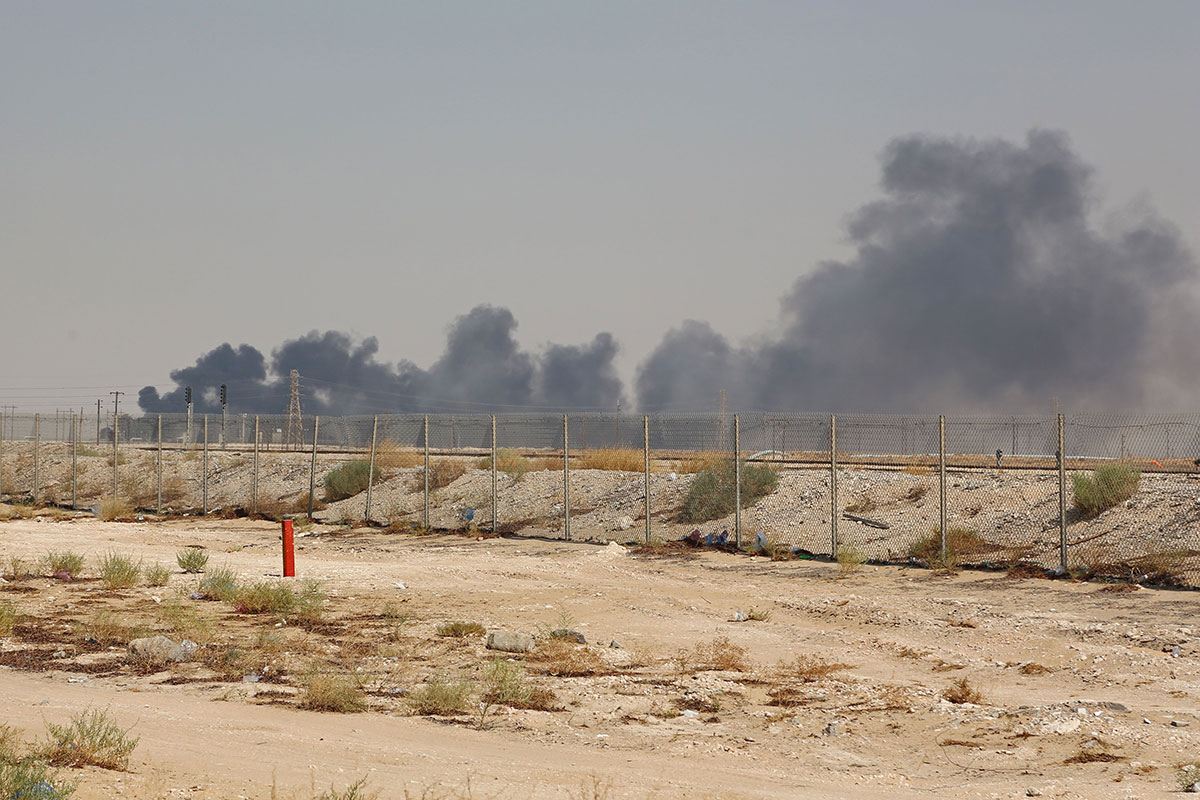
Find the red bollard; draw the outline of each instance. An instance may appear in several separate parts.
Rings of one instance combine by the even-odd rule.
[[[285,518],[282,522],[283,573],[283,577],[295,577],[294,542],[294,535],[293,520]]]

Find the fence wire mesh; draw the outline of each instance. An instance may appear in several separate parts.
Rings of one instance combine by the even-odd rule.
[[[1060,470],[1057,416],[947,417],[932,415],[837,415],[802,413],[705,414],[467,414],[358,416],[291,419],[286,415],[109,415],[55,413],[0,416],[0,493],[6,500],[93,508],[110,495],[141,511],[315,515],[330,521],[630,542],[680,540],[804,556],[855,554],[880,562],[1013,567],[1200,587],[1200,415],[1068,415],[1061,419],[1065,459]]]

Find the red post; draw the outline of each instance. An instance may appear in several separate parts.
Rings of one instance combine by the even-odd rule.
[[[293,520],[285,518],[282,522],[283,573],[283,577],[295,577],[294,542],[294,535]]]

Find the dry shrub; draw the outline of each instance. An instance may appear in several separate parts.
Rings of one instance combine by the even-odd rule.
[[[446,458],[431,461],[429,471],[429,486],[430,490],[440,489],[450,485],[456,480],[469,471],[469,464],[460,460]],[[418,474],[416,478],[418,490],[423,490],[424,484],[424,478]]]
[[[1184,569],[1186,560],[1191,552],[1181,548],[1167,548],[1154,551],[1137,558],[1130,559],[1128,563],[1128,572],[1131,580],[1136,582],[1163,585],[1184,585]]]
[[[846,506],[844,510],[850,513],[864,513],[872,511],[878,508],[876,501],[870,495],[862,495]]]
[[[362,712],[367,708],[365,695],[356,682],[348,675],[313,672],[305,679],[300,696],[299,707],[310,710],[343,713]]]
[[[561,457],[555,456],[545,456],[536,458],[530,459],[531,471],[540,471],[561,472],[563,468],[563,461]]]
[[[169,581],[171,572],[167,567],[156,562],[155,564],[145,568],[144,572],[144,576],[147,586],[157,587],[166,585]]]
[[[930,466],[913,463],[905,466],[901,471],[903,474],[926,477],[934,475],[934,471]]]
[[[108,719],[106,711],[92,710],[76,715],[66,726],[46,722],[48,740],[39,753],[50,765],[76,768],[92,766],[113,770],[126,770],[130,756],[140,739],[128,736],[131,729],[122,730],[115,722]]]
[[[101,645],[107,646],[127,644],[132,638],[138,638],[136,634],[144,631],[136,630],[123,623],[117,615],[110,611],[100,610],[91,615],[83,625],[83,631],[86,637]]]
[[[0,603],[0,637],[10,635],[20,615],[16,610],[15,606],[10,602],[5,601]]]
[[[838,548],[836,559],[839,566],[838,579],[843,579],[857,572],[867,560],[866,554],[856,548],[848,546],[843,546]]]
[[[818,657],[805,655],[796,656],[791,662],[781,662],[776,669],[777,680],[806,683],[817,682],[839,672],[851,669],[853,665],[837,662],[827,661]]]
[[[729,671],[742,672],[749,669],[746,649],[729,641],[727,637],[720,637],[708,642],[699,643],[690,651],[686,651],[675,660],[681,673],[704,671]]]
[[[934,528],[929,535],[911,545],[908,551],[908,557],[936,569],[953,570],[962,556],[989,551],[990,547],[977,531],[961,527],[951,527],[947,533],[945,559],[942,553],[940,528]]]
[[[469,697],[473,688],[471,682],[464,680],[448,680],[435,675],[408,696],[408,704],[412,713],[419,715],[435,715],[448,716],[462,713],[466,710]]]
[[[929,487],[923,483],[914,483],[901,498],[911,502],[919,501],[927,494]]]
[[[1018,670],[1021,674],[1028,675],[1039,675],[1050,674],[1054,670],[1036,662],[1029,662],[1019,667]]]
[[[502,448],[496,451],[496,469],[507,474],[513,481],[518,481],[532,469],[532,463],[518,452],[510,449]],[[492,456],[486,456],[477,462],[477,468],[490,471],[492,467]]]
[[[942,697],[951,703],[960,704],[982,704],[984,700],[982,693],[970,683],[965,676],[955,681],[948,687],[942,691]]]
[[[579,645],[565,639],[553,638],[539,644],[532,657],[538,668],[543,673],[560,677],[581,677],[605,674],[611,671],[607,664],[600,658],[598,654],[586,645]]]
[[[390,438],[385,438],[376,446],[376,466],[380,469],[405,469],[421,466],[424,462],[424,454],[416,448],[409,448],[403,447]]]
[[[213,631],[213,624],[201,616],[197,605],[188,603],[177,597],[165,599],[158,607],[159,617],[173,634],[181,638],[192,640],[200,644],[206,644],[212,639]]]
[[[633,472],[644,472],[644,451],[631,448],[613,448],[589,449],[583,452],[578,459],[577,468],[584,469]]]
[[[112,521],[126,519],[133,515],[134,510],[132,505],[125,498],[108,495],[100,499],[99,506],[99,517],[106,521]]]
[[[439,636],[453,638],[462,638],[474,635],[481,635],[485,633],[485,627],[481,624],[476,622],[460,621],[453,621],[437,625],[436,631]]]
[[[552,691],[529,685],[523,664],[495,657],[489,663],[484,673],[480,699],[486,705],[497,704],[520,709],[549,711],[558,709],[558,699]]]
[[[1109,744],[1097,738],[1093,738],[1086,743],[1073,755],[1063,761],[1063,765],[1070,765],[1094,763],[1109,763],[1124,760],[1123,757],[1110,751]]]
[[[20,582],[32,576],[31,567],[22,559],[14,555],[9,557],[8,566],[4,573],[5,579],[11,582]]]

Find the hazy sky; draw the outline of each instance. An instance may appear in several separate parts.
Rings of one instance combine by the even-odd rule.
[[[877,196],[881,154],[890,139],[912,133],[1022,138],[1031,127],[1063,130],[1096,173],[1102,213],[1147,203],[1176,224],[1194,252],[1200,245],[1200,2],[949,2],[257,3],[53,2],[0,2],[0,348],[0,403],[45,409],[82,405],[110,389],[170,384],[167,374],[223,341],[269,349],[312,328],[379,336],[381,358],[428,364],[443,350],[447,325],[480,302],[511,308],[522,344],[583,343],[607,329],[621,342],[620,369],[625,380],[667,331],[688,317],[704,320],[735,340],[772,331],[782,297],[798,276],[846,253],[845,216]]]

